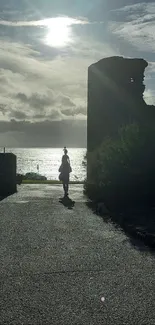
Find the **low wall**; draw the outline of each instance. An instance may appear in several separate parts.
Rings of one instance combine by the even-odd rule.
[[[16,178],[16,157],[14,154],[10,153],[0,153],[0,197],[4,197],[12,194],[16,192],[17,191]]]

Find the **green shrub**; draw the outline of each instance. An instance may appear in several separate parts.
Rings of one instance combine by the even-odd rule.
[[[143,128],[135,124],[131,124],[119,130],[119,135],[117,139],[106,139],[98,149],[87,156],[88,162],[87,166],[88,170],[88,178],[85,184],[85,188],[86,192],[91,199],[106,201],[108,205],[115,204],[127,204],[145,202],[152,202],[155,197],[155,129]]]

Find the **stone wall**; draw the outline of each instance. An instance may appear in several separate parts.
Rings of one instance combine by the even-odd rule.
[[[131,59],[120,57],[109,57],[101,60],[88,68],[88,112],[87,135],[87,147],[89,152],[98,147],[106,136],[116,136],[119,127],[134,121],[144,121],[148,113],[148,107],[143,98],[145,87],[143,83],[145,68],[149,65],[144,59]]]

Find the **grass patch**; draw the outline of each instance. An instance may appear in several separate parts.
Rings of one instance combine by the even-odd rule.
[[[24,180],[23,179],[22,184],[48,184],[53,185],[62,184],[62,182],[55,180],[44,180],[46,181],[42,180],[44,181],[40,180]],[[84,181],[70,181],[70,184],[76,184],[74,185],[78,184],[76,185],[80,184],[84,184]]]

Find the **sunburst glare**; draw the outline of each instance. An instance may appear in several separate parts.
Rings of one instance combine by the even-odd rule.
[[[67,17],[56,17],[54,18],[46,19],[39,22],[40,25],[45,26],[47,27],[48,31],[46,36],[44,40],[44,42],[48,45],[52,47],[62,47],[66,46],[71,43],[73,43],[75,40],[74,35],[72,29],[72,25],[76,25],[81,24],[79,25],[87,24],[88,22],[83,20],[79,20],[75,18]]]
[[[71,27],[72,24],[75,24],[74,20],[70,18],[66,17],[56,17],[58,18],[54,18],[47,20],[47,24],[48,32],[45,39],[46,44],[50,46],[57,47],[63,47],[67,45],[71,42],[73,42]]]

